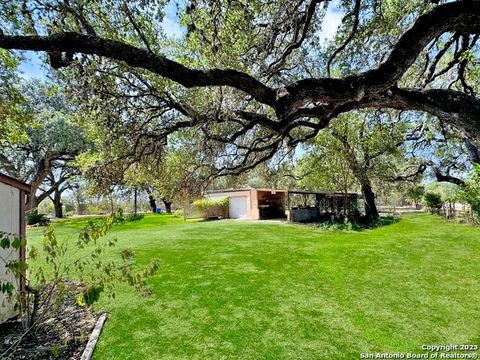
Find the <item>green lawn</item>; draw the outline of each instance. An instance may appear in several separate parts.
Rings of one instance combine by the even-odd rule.
[[[161,259],[161,270],[150,280],[154,294],[149,298],[142,297],[129,288],[121,287],[114,302],[103,298],[96,308],[111,312],[93,359],[360,359],[360,353],[381,352],[422,352],[421,344],[480,344],[480,229],[464,225],[455,225],[427,214],[405,215],[400,222],[382,228],[360,232],[330,232],[304,226],[264,222],[221,221],[211,222],[187,222],[168,216],[149,216],[138,222],[115,226],[109,235],[118,237],[117,255],[121,248],[129,247],[135,249],[138,263],[145,264],[153,258]],[[59,237],[73,237],[82,224],[72,220],[57,224]],[[28,233],[30,244],[39,244],[42,230],[32,229]]]

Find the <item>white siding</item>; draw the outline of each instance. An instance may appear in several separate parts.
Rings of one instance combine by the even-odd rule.
[[[19,235],[20,227],[20,190],[0,182],[0,231],[2,232]],[[13,303],[8,303],[4,295],[0,293],[0,323],[14,316]],[[12,260],[20,259],[20,252],[9,249],[5,250],[0,248],[0,255],[3,259]],[[7,276],[4,262],[0,259],[0,281],[6,280],[18,285],[12,275]]]
[[[251,189],[236,191],[230,191],[210,193],[205,196],[211,199],[219,199],[224,197],[228,197],[230,202],[229,207],[229,218],[248,218],[246,219],[252,218],[252,202]],[[231,214],[232,208],[231,204],[233,199],[242,197],[242,203],[244,200],[246,204],[245,207],[245,214],[240,217],[238,217],[236,212],[232,213]]]
[[[229,217],[235,219],[243,219],[248,217],[247,200],[247,196],[241,196],[235,197],[233,196],[229,198]]]

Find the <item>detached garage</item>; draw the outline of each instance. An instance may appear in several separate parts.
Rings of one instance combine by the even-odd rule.
[[[207,191],[206,196],[211,199],[217,199],[225,197],[229,197],[229,217],[236,219],[265,219],[286,218],[285,210],[287,189],[264,189],[248,188],[246,189],[239,189],[219,190]]]
[[[359,195],[355,193],[317,192],[298,190],[255,188],[241,189],[215,190],[206,192],[206,197],[213,199],[217,199],[225,197],[229,197],[229,217],[236,219],[250,219],[257,220],[286,218],[292,222],[317,222],[330,219],[333,217],[342,216],[347,212],[355,211]]]
[[[26,233],[25,210],[25,198],[26,194],[30,193],[30,186],[24,183],[5,175],[0,174],[0,233],[8,235],[10,239],[19,238],[24,239]],[[15,285],[17,291],[24,287],[23,279],[15,279],[11,274],[7,272],[5,261],[14,261],[20,259],[25,259],[25,247],[20,247],[19,251],[10,247],[5,249],[0,246],[0,257],[4,260],[0,260],[0,284],[4,282],[9,282]],[[14,308],[14,304],[7,299],[1,292],[0,294],[0,323],[1,323],[16,315]]]

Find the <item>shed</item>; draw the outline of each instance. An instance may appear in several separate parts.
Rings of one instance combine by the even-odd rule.
[[[350,211],[358,199],[358,194],[353,193],[315,192],[300,190],[279,189],[267,188],[243,188],[239,189],[213,190],[206,192],[206,196],[211,199],[218,199],[224,197],[229,197],[229,217],[236,219],[257,219],[255,220],[288,218],[289,221],[296,222],[314,222],[340,214],[346,209]]]
[[[286,218],[285,210],[287,189],[251,188],[243,188],[237,189],[217,190],[207,191],[206,196],[211,199],[218,199],[224,197],[229,197],[229,217],[236,219],[263,219]]]
[[[316,192],[300,190],[289,190],[287,197],[288,220],[292,222],[314,222],[323,221],[342,216],[346,213],[351,214],[355,209],[357,204],[358,194],[354,193],[324,192]]]
[[[18,237],[25,240],[26,232],[25,209],[25,201],[26,194],[30,193],[30,186],[20,181],[0,173],[0,232],[4,234],[8,234],[10,238]],[[21,246],[19,250],[15,250],[11,248],[3,249],[0,246],[0,257],[5,260],[0,260],[0,283],[7,281],[15,285],[17,291],[23,289],[25,285],[23,277],[20,279],[14,279],[12,275],[7,273],[5,261],[9,261],[21,259],[25,259],[25,246]],[[4,295],[0,292],[0,323],[16,315],[13,302],[8,301]]]

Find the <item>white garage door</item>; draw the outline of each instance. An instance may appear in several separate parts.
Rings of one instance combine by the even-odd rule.
[[[241,197],[230,197],[229,202],[229,217],[232,218],[243,218],[247,217],[247,198],[248,197],[245,196]]]

